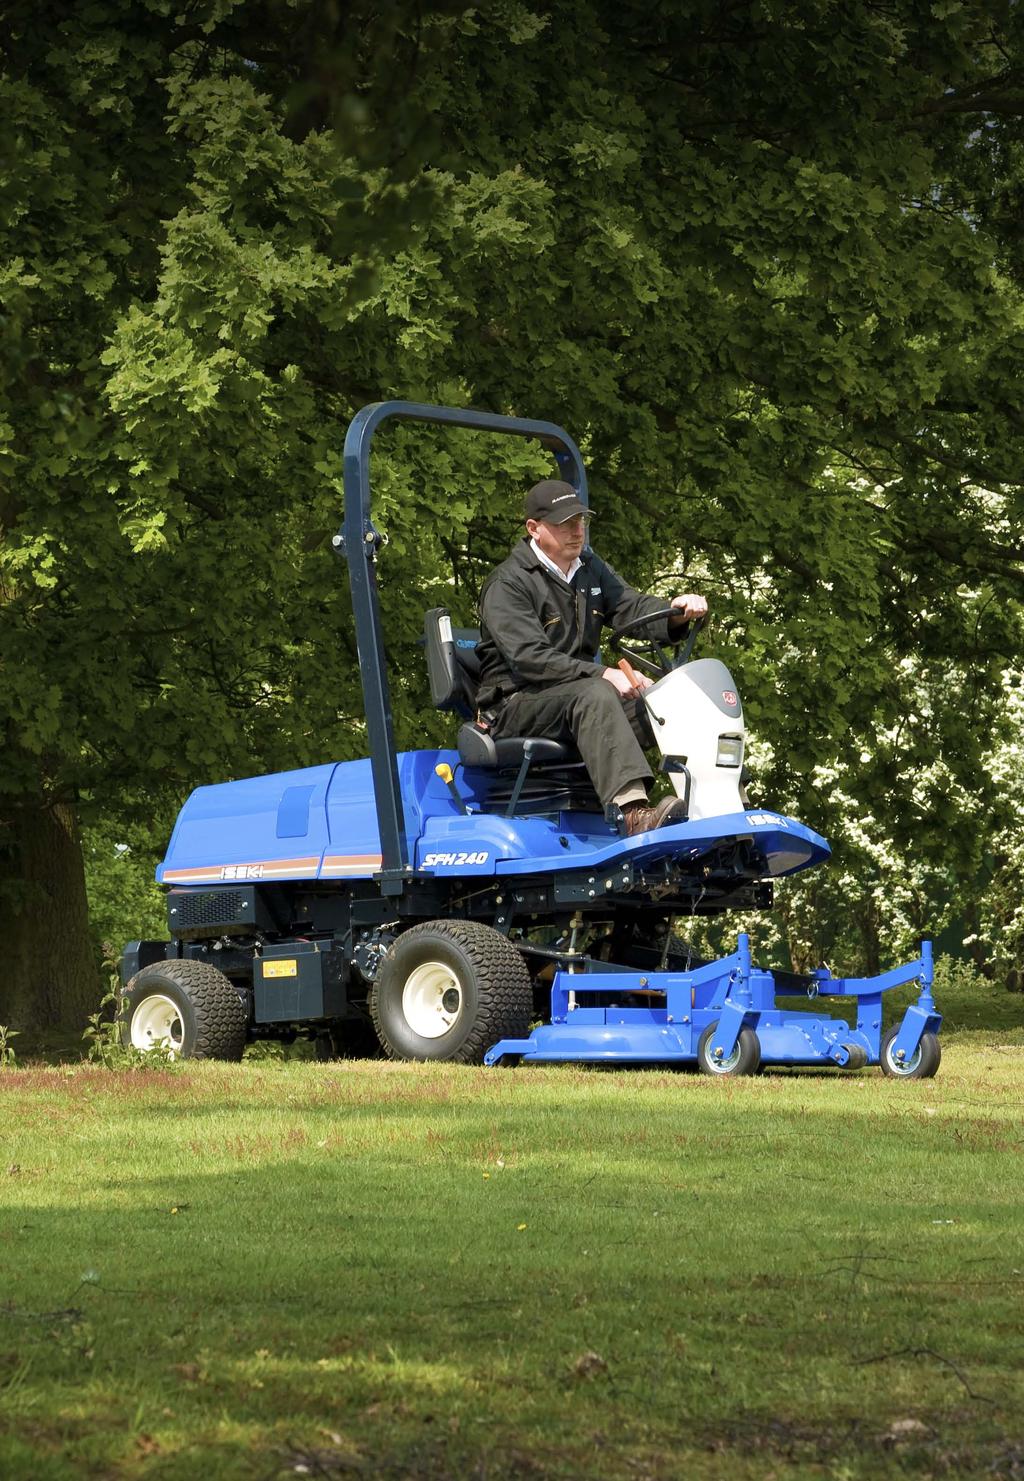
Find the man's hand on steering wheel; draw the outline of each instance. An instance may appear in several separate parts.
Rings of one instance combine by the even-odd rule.
[[[691,593],[674,596],[669,604],[676,614],[670,620],[670,631],[676,629],[681,623],[706,617],[708,610],[708,603],[705,597]]]
[[[696,637],[707,621],[708,603],[704,597],[693,593],[672,597],[671,605],[649,612],[614,630],[611,636],[612,646],[626,657],[639,670],[656,680],[676,667],[689,660]],[[653,637],[641,636],[635,639],[630,635],[667,619],[668,642],[672,649],[671,655],[666,655],[660,642]],[[617,679],[610,678],[610,682],[623,692]],[[685,636],[686,627],[690,627],[689,637]],[[629,647],[623,640],[629,638]]]

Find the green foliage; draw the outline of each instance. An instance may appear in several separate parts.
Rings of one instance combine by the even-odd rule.
[[[263,1039],[247,1044],[243,1052],[243,1059],[263,1064],[283,1062],[286,1057],[285,1046],[278,1041]]]
[[[1024,893],[1020,884],[1024,876],[1024,801],[1020,786],[1021,762],[1024,751],[1024,696],[1019,675],[1010,675],[1005,689],[1006,710],[986,761],[989,774],[1007,802],[1001,825],[987,837],[988,853],[985,860],[984,888],[973,893],[965,912],[971,932],[965,942],[974,960],[989,976],[1001,981],[1018,994],[1024,987]]]
[[[85,1058],[90,1064],[117,1071],[164,1068],[177,1064],[175,1056],[169,1045],[156,1044],[145,1052],[122,1040],[120,1014],[122,1003],[120,981],[115,971],[109,976],[109,987],[94,1013],[89,1016],[82,1038],[85,1048]]]
[[[992,985],[971,963],[960,958],[942,954],[935,959],[933,994],[944,1015],[944,1021],[960,1030],[983,1029],[991,1033],[1006,1029],[1024,1030],[1024,1003],[1004,992],[994,993]]]
[[[358,664],[342,575],[328,542],[340,519],[344,427],[360,404],[395,395],[553,418],[577,436],[589,461],[600,549],[641,584],[707,588],[715,611],[714,649],[733,666],[760,743],[760,793],[837,840],[836,880],[788,931],[796,956],[838,944],[866,964],[933,920],[967,917],[989,967],[1008,960],[1021,904],[1018,827],[990,755],[1004,709],[1005,675],[1019,676],[1024,444],[1017,383],[1024,307],[1019,229],[1022,16],[1012,7],[848,3],[654,7],[634,1],[417,8],[211,0],[186,8],[108,0],[36,26],[33,6],[8,6],[3,37],[0,408],[0,816],[28,800],[77,797],[85,821],[142,855],[158,847],[173,807],[193,784],[364,752]],[[439,600],[470,617],[482,578],[513,537],[518,490],[547,462],[532,449],[394,427],[381,437],[373,474],[385,547],[380,572],[399,743],[423,744],[448,732],[428,703],[418,636],[423,607]],[[101,850],[92,866],[94,901],[113,899],[121,885]]]
[[[173,814],[148,823],[100,818],[84,830],[83,843],[91,931],[97,960],[116,960],[125,942],[132,939],[165,939],[167,935],[166,901],[154,880],[154,871],[173,822]]]
[[[12,1043],[13,1038],[18,1037],[18,1032],[0,1023],[0,1069],[13,1067],[17,1062],[17,1056]]]

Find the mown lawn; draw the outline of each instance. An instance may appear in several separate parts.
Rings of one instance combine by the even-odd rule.
[[[937,1080],[894,1084],[874,1069],[857,1074],[770,1073],[747,1081],[668,1073],[257,1062],[121,1071],[66,1065],[0,1071],[0,1475],[6,1478],[95,1477],[723,1477],[1024,1476],[1024,1220],[1022,1214],[1024,1031],[1001,1027],[952,1033]]]

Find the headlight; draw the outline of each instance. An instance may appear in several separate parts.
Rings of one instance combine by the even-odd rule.
[[[720,735],[718,741],[718,746],[716,766],[738,768],[742,764],[743,748],[743,737],[736,735]]]

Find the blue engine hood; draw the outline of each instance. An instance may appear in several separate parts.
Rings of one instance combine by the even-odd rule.
[[[491,813],[461,814],[434,769],[439,762],[449,764],[470,807],[475,803],[475,785],[483,785],[481,774],[463,770],[455,751],[402,752],[398,758],[409,859],[416,874],[447,876],[544,875],[576,868],[605,870],[626,857],[639,866],[665,858],[690,861],[727,843],[749,838],[764,858],[767,876],[780,878],[826,861],[831,851],[824,839],[794,819],[760,809],[675,825],[628,839],[614,833],[599,814],[564,813],[558,818],[509,818]],[[261,879],[278,880],[369,878],[381,867],[381,850],[368,759],[320,766],[197,788],[183,806],[156,879],[165,884],[192,885]]]

